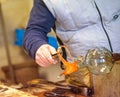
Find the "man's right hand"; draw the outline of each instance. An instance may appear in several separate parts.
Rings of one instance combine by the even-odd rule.
[[[36,52],[35,59],[36,63],[43,67],[47,67],[53,64],[56,64],[57,62],[57,60],[56,59],[52,57],[52,55],[57,53],[55,48],[49,45],[49,44],[45,44],[41,46],[40,46]]]

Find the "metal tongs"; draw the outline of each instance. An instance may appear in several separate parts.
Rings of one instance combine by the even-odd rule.
[[[59,46],[57,50],[57,53],[51,56],[57,56],[58,57],[61,62],[62,60],[62,62],[64,66],[65,67],[64,72],[61,73],[60,76],[70,74],[78,70],[78,61],[76,60],[72,61],[74,62],[69,62],[65,60],[62,56],[62,52],[61,54],[62,50],[63,47],[64,49],[65,47],[66,51],[71,58],[72,60],[72,57],[67,47],[63,45],[61,46]]]

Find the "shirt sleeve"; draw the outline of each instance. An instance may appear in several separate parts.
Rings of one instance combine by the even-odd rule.
[[[55,20],[54,16],[52,15],[46,6],[43,2],[42,0],[34,0],[34,2],[33,7],[31,11],[30,16],[28,23],[28,24],[25,30],[25,34],[23,42],[23,47],[31,57],[35,59],[35,55],[36,51],[42,44],[46,44],[47,42],[47,33],[50,32],[52,27],[54,26]]]

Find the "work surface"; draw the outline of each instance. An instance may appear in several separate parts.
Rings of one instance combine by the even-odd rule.
[[[22,84],[16,85],[7,85],[3,83],[0,83],[0,97],[86,97],[81,94],[81,89],[79,89],[75,87],[69,87],[69,85],[63,81],[54,83],[55,82],[52,82],[40,79],[37,79],[30,81],[25,85],[20,85]],[[94,75],[92,76],[93,78],[94,93],[93,97],[120,97],[120,61],[117,61],[113,67],[112,71],[108,74],[104,75]],[[51,95],[53,96],[50,96]],[[58,96],[55,96],[56,95]]]
[[[69,86],[65,83],[63,82],[58,82],[56,83],[40,79],[36,79],[31,81],[30,81],[25,85],[23,86],[22,84],[16,85],[9,85],[9,86],[4,84],[0,84],[0,97],[85,97],[87,96],[83,96],[80,88],[79,90],[77,87]]]

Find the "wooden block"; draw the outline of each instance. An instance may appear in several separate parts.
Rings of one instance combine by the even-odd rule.
[[[111,72],[109,74],[103,75],[93,75],[93,79],[94,91],[95,95],[94,93],[94,97],[120,97],[120,61],[117,61],[114,65]]]

